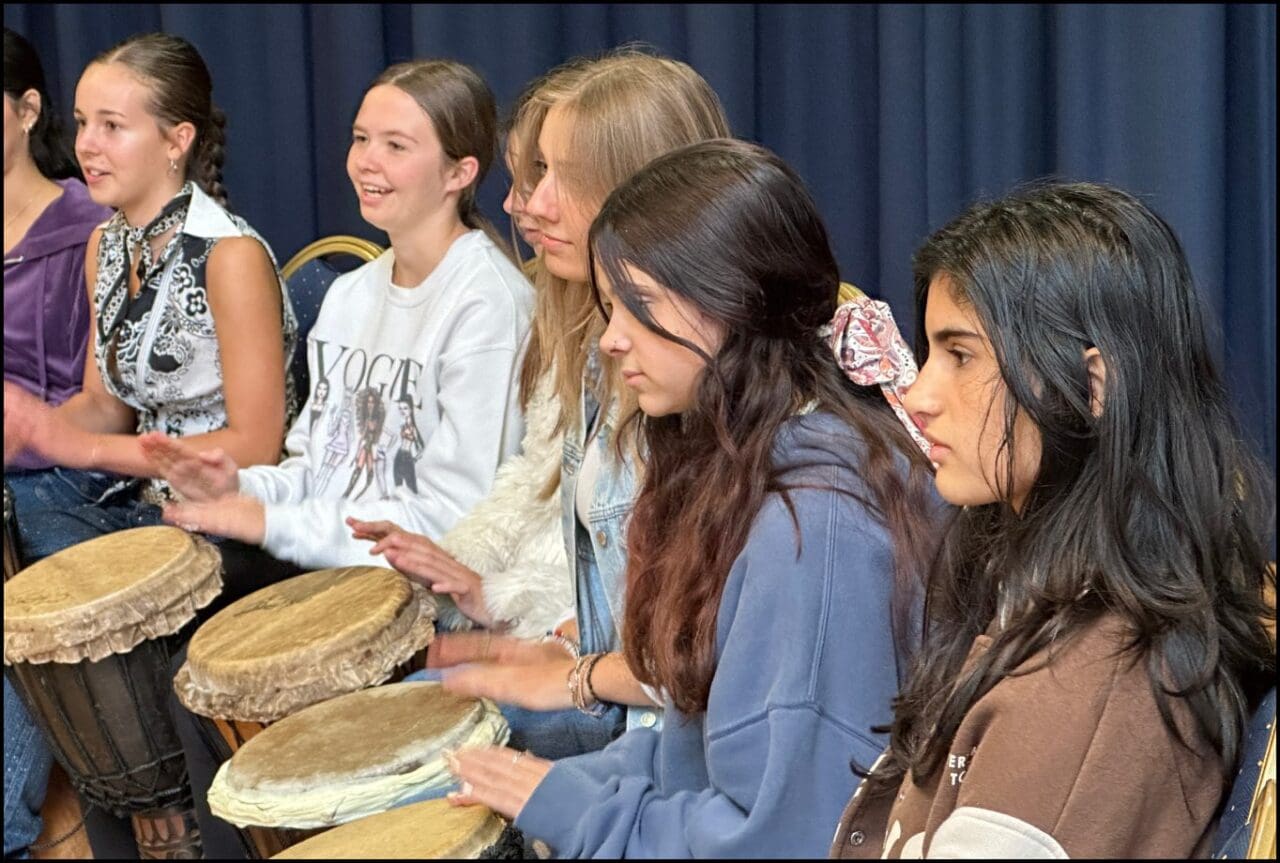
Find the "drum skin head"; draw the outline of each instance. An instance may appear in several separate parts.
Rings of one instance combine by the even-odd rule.
[[[449,693],[437,684],[424,682],[375,687],[320,703],[275,723],[250,740],[235,754],[227,782],[235,789],[254,788],[287,794],[368,777],[403,773],[441,755],[441,749],[457,747],[482,718],[486,706],[478,699]]]
[[[273,724],[247,742],[220,768],[207,797],[213,813],[237,824],[300,829],[327,826],[370,815],[453,782],[444,760],[446,750],[504,743],[509,734],[506,722],[491,701],[448,693],[438,682],[416,682],[385,685],[342,696],[313,706]]]
[[[322,570],[297,576],[262,589],[231,604],[202,625],[190,642],[187,660],[175,679],[175,688],[183,705],[203,716],[239,721],[272,722],[317,702],[385,681],[395,668],[433,640],[435,613],[435,598],[392,569],[362,566]]]
[[[120,531],[72,546],[29,566],[4,585],[5,662],[62,662],[95,661],[113,653],[125,653],[141,641],[175,633],[221,591],[221,554],[205,539],[175,527],[153,526]]]
[[[456,807],[444,800],[438,799],[407,805],[348,823],[313,837],[278,854],[274,859],[476,859],[483,849],[496,842],[504,827],[502,819],[483,805]]]

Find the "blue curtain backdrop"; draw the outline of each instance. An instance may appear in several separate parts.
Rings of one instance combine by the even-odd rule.
[[[215,98],[229,115],[227,177],[233,206],[265,234],[282,260],[319,235],[348,232],[386,241],[362,221],[343,168],[350,122],[365,84],[391,62],[418,56],[446,56],[475,66],[507,106],[525,82],[566,58],[639,39],[696,67],[718,91],[738,136],[762,142],[791,162],[808,182],[825,214],[845,277],[893,304],[905,328],[911,327],[909,258],[921,240],[978,196],[997,196],[1023,181],[1048,175],[1113,182],[1142,196],[1175,227],[1226,336],[1219,348],[1248,429],[1275,468],[1276,14],[1273,6],[1122,6],[423,5],[143,5],[5,4],[4,20],[31,40],[43,57],[57,109],[69,115],[78,76],[89,58],[132,33],[166,29],[193,41],[215,77]],[[482,189],[481,204],[501,227],[505,177],[497,165]]]

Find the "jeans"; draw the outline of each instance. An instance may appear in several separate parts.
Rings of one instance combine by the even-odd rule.
[[[6,675],[4,681],[4,854],[6,858],[12,855],[25,857],[28,847],[39,835],[42,825],[40,814],[52,761],[51,753],[40,731],[28,713],[24,704]]]
[[[5,478],[12,491],[23,562],[26,566],[73,545],[121,530],[162,523],[160,508],[138,499],[139,481],[95,472],[55,467],[36,471],[18,471],[6,473]]]
[[[609,707],[600,717],[593,717],[575,709],[551,711],[537,711],[500,703],[499,708],[511,731],[509,746],[530,752],[538,757],[555,760],[602,749],[624,732],[626,719],[626,709],[616,705]],[[439,680],[439,670],[421,670],[406,676],[403,681]]]

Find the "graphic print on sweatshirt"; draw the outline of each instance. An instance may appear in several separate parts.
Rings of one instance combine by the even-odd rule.
[[[415,418],[421,400],[415,401],[416,384],[424,366],[411,358],[399,358],[386,354],[370,354],[363,349],[312,339],[314,366],[319,371],[312,388],[308,422],[312,438],[323,442],[323,459],[316,478],[316,494],[323,496],[331,483],[341,483],[343,500],[361,500],[372,489],[376,492],[367,499],[386,499],[395,487],[404,486],[417,494],[416,464],[426,447]]]

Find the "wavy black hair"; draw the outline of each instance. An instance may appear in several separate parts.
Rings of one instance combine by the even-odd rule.
[[[1130,634],[1125,650],[1146,668],[1159,711],[1175,738],[1190,746],[1173,721],[1173,703],[1184,702],[1198,734],[1230,767],[1237,760],[1247,715],[1274,679],[1275,652],[1265,624],[1276,619],[1263,594],[1276,580],[1267,558],[1268,537],[1274,530],[1274,493],[1269,476],[1242,439],[1210,345],[1204,309],[1180,243],[1168,224],[1134,196],[1102,184],[1037,185],[992,203],[976,205],[928,238],[913,258],[918,351],[924,361],[928,348],[923,325],[930,283],[941,274],[949,277],[958,302],[972,308],[991,342],[1005,388],[1004,488],[1012,490],[1013,423],[1020,412],[1033,422],[1043,442],[1038,474],[1018,513],[1007,500],[965,509],[952,523],[928,582],[924,642],[909,680],[896,701],[890,756],[874,776],[868,794],[897,788],[908,771],[920,782],[937,770],[964,716],[980,697],[1036,656],[1049,656],[1104,613],[1119,616]],[[1097,347],[1106,369],[1102,410],[1094,416],[1084,352]],[[967,670],[962,670],[973,640],[999,615],[1004,619],[989,650]]]

